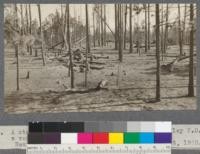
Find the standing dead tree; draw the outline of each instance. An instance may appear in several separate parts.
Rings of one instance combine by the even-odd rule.
[[[156,61],[157,65],[156,80],[156,101],[160,101],[160,50],[159,45],[160,47],[160,24],[159,9],[159,4],[156,4],[155,8],[156,7],[155,15],[156,17],[155,21],[156,19]]]
[[[124,49],[126,49],[126,39],[127,27],[126,29],[127,25],[127,20],[128,8],[128,4],[126,4],[125,7],[125,21],[124,30],[125,28],[124,35]]]
[[[123,4],[118,4],[118,10],[119,8],[118,12],[119,18],[118,22],[118,26],[119,30],[118,28],[119,38],[119,61],[122,62],[123,58]]]
[[[15,48],[16,62],[16,78],[17,88],[17,92],[19,89],[19,50],[18,52],[19,48],[19,42],[17,39],[14,43],[16,44],[14,44]],[[16,29],[18,26],[18,14],[17,16],[18,12],[17,9],[18,11],[17,4],[15,4],[14,10],[15,14],[14,12],[15,16],[14,20],[15,18],[14,23]]]
[[[44,52],[43,49],[44,51],[44,47],[43,40],[44,42],[43,35],[42,27],[41,14],[41,9],[40,4],[37,5],[38,9],[39,18],[40,28],[40,32],[41,46],[41,50],[42,56],[43,66],[45,66]]]
[[[133,44],[132,31],[132,4],[129,4],[130,13],[129,14],[129,26],[130,30],[129,28],[130,33],[129,31],[130,37],[129,36],[130,40],[129,43],[130,41],[130,45],[129,52],[132,53],[133,51]]]
[[[68,6],[66,6],[67,12],[67,40],[65,38],[65,42],[67,41],[68,43],[68,49],[70,64],[69,62],[70,73],[71,77],[70,75],[71,79],[71,88],[74,88],[74,75],[73,62],[72,57],[73,59],[72,55],[71,46],[70,31],[70,11],[69,4],[65,4]]]
[[[88,9],[88,4],[85,5],[86,20],[86,53],[85,68],[85,87],[87,87],[87,74],[89,69],[88,62],[88,53],[90,53],[90,45],[89,30],[89,24]]]
[[[150,30],[150,4],[148,4],[148,50],[150,50],[150,43],[151,45],[150,38],[150,33],[151,35]]]
[[[148,42],[147,38],[148,40],[147,26],[147,8],[146,4],[144,4],[145,18],[145,53],[147,53],[148,47],[148,43],[147,40]]]
[[[190,53],[189,68],[189,78],[188,91],[188,95],[189,97],[193,97],[194,95],[194,64],[193,60],[194,46],[194,8],[193,4],[190,4]]]
[[[119,40],[118,35],[118,28],[119,30],[118,25],[118,17],[119,19],[118,14],[118,6],[116,3],[114,7],[115,7],[115,50],[117,50],[119,46],[118,42],[119,42],[118,38]]]
[[[168,42],[168,26],[169,28],[168,21],[169,7],[168,5],[170,4],[166,4],[166,8],[165,19],[166,17],[165,22],[166,22],[165,26],[165,30],[164,34],[165,32],[164,37],[164,51],[162,52],[166,53]]]
[[[180,51],[180,55],[184,54],[183,53],[182,46],[182,36],[181,32],[182,34],[181,25],[181,17],[180,8],[180,4],[178,4],[178,22],[179,36],[179,43]]]
[[[32,17],[31,8],[31,4],[29,4],[29,32],[31,36],[32,34]],[[30,55],[32,55],[32,45],[30,45],[29,48]]]
[[[106,46],[106,5],[104,3],[104,46]]]

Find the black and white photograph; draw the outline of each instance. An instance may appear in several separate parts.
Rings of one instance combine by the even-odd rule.
[[[196,53],[197,9],[195,3],[136,3],[84,4],[48,4],[10,3],[4,5],[4,98],[4,111],[9,114],[26,113],[90,112],[133,111],[170,110],[197,110],[196,87],[196,80],[197,52]]]

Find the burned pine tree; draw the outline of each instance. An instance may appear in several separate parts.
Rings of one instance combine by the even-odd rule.
[[[85,68],[85,87],[87,87],[87,79],[88,77],[87,76],[89,68],[88,59],[88,53],[90,53],[90,46],[89,31],[89,24],[88,9],[88,4],[86,4],[85,7],[86,21],[86,53]]]
[[[151,34],[150,29],[150,4],[148,4],[147,14],[148,18],[148,22],[147,20],[148,24],[148,30],[147,28],[148,32],[148,36],[147,34],[148,38],[148,49],[149,51],[151,46],[150,37]]]
[[[45,66],[45,62],[44,53],[44,43],[43,45],[44,41],[42,27],[41,14],[41,9],[40,4],[37,5],[38,9],[39,18],[40,32],[41,46],[41,50],[42,56],[43,66]]]
[[[179,37],[179,45],[180,51],[180,55],[183,55],[182,42],[182,36],[181,23],[181,17],[180,8],[180,4],[178,4],[178,23],[179,35],[178,33]]]
[[[155,17],[156,25],[155,24],[156,28],[156,63],[157,67],[156,76],[156,101],[160,101],[160,47],[159,49],[160,43],[160,37],[159,39],[160,35],[160,19],[159,15],[160,17],[159,13],[160,15],[159,11],[160,13],[159,8],[159,4],[157,4],[155,5],[156,9],[155,14],[156,19]]]
[[[16,60],[16,77],[17,91],[19,90],[19,40],[16,40],[14,43],[15,52]],[[15,15],[14,20],[14,24],[15,28],[18,28],[18,11],[17,4],[15,4],[14,9],[15,14],[14,12]]]
[[[147,25],[147,6],[145,3],[144,5],[145,19],[145,33],[144,31],[145,35],[145,53],[147,53],[148,47],[148,38]]]
[[[31,8],[31,4],[29,4],[29,34],[32,35],[32,17]],[[30,45],[29,48],[30,55],[32,55],[32,45]]]
[[[129,28],[130,33],[129,31],[130,37],[129,35],[130,41],[129,39],[130,45],[129,52],[132,53],[133,51],[133,44],[132,31],[132,4],[129,4],[130,13],[129,14],[129,26],[130,30]]]
[[[165,26],[164,39],[164,50],[163,48],[164,51],[162,52],[166,53],[168,42],[168,29],[169,25],[168,22],[169,10],[169,6],[168,5],[170,4],[166,4],[166,8],[165,17]]]
[[[124,49],[126,49],[126,39],[127,27],[126,29],[127,25],[127,20],[128,8],[128,4],[126,4],[125,7],[125,15],[124,16],[125,20],[124,23],[125,21],[124,30],[125,28],[124,33]]]
[[[190,4],[190,56],[189,60],[190,58],[189,63],[189,77],[188,92],[188,96],[190,97],[194,97],[194,62],[193,58],[194,54],[193,56],[194,52],[194,8],[193,4]]]

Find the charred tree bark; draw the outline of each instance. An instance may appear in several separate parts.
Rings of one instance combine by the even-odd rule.
[[[155,15],[156,13],[156,20],[155,18],[156,22],[156,61],[157,65],[156,80],[156,101],[160,101],[160,51],[159,47],[160,43],[160,27],[159,22],[160,24],[159,9],[159,4],[156,4],[156,10]]]
[[[43,38],[44,40],[43,35],[42,27],[41,16],[41,11],[40,4],[36,5],[38,6],[39,20],[40,26],[40,30],[41,44],[41,50],[42,56],[43,66],[45,66],[44,52],[43,49],[44,51],[43,42],[44,41]]]
[[[188,92],[188,96],[190,97],[194,97],[194,64],[193,60],[194,46],[194,8],[193,4],[190,4],[190,25],[191,23],[190,28],[191,28],[190,31],[190,54],[189,69],[189,79]]]
[[[130,41],[130,45],[129,52],[132,53],[133,51],[133,45],[132,32],[132,4],[129,4],[130,9],[129,7],[130,11],[129,18],[129,26],[130,30],[129,28],[130,34],[130,38],[129,36],[130,40],[129,43]]]

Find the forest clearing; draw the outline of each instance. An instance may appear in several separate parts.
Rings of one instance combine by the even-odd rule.
[[[70,16],[69,5],[62,4],[60,8],[67,9],[57,16],[51,17],[55,20],[49,27],[54,35],[48,34],[48,30],[44,29],[45,22],[42,23],[40,17],[38,23],[43,26],[32,27],[30,34],[30,24],[27,31],[26,20],[22,21],[16,17],[21,15],[16,12],[16,5],[10,8],[14,13],[14,23],[21,21],[19,28],[22,31],[18,34],[14,33],[10,34],[21,40],[17,43],[14,43],[14,49],[12,41],[6,40],[4,55],[4,61],[5,75],[4,73],[5,112],[10,113],[51,112],[92,112],[125,111],[160,110],[195,110],[197,106],[196,101],[196,47],[194,37],[194,28],[188,27],[180,31],[178,23],[173,25],[177,31],[168,30],[166,26],[160,23],[167,22],[167,9],[168,5],[163,5],[160,14],[158,9],[159,5],[150,5],[151,9],[154,10],[154,16],[148,19],[148,22],[135,23],[133,27],[130,24],[133,17],[139,15],[132,13],[137,9],[130,4],[113,5],[114,10],[118,13],[119,17],[115,15],[116,23],[113,24],[118,28],[113,30],[105,20],[108,13],[105,12],[99,16],[104,17],[101,21],[98,16],[101,11],[89,18],[87,14],[87,4],[81,6],[86,9],[86,17],[85,25],[78,21],[74,23],[76,29],[69,30],[73,25]],[[190,16],[180,18],[182,26],[190,21],[195,19],[191,16],[193,6],[182,4],[182,15],[184,15],[184,11],[188,11]],[[144,20],[148,15],[147,6],[140,5],[141,11],[145,16]],[[95,5],[89,4],[93,11],[107,5],[103,4]],[[56,20],[59,20],[64,23],[55,27]],[[24,5],[26,11],[26,4],[17,6],[23,10]],[[155,24],[149,20],[154,17]],[[129,25],[122,24],[124,19]],[[173,36],[175,32],[181,36]],[[39,10],[39,17],[43,14]],[[159,13],[162,20],[158,19]],[[155,28],[157,23],[160,28]],[[21,17],[27,14],[22,13]],[[90,29],[89,24],[93,23]],[[82,29],[77,27],[82,25]],[[59,31],[53,31],[56,30],[63,29]],[[57,38],[49,39],[57,36]]]

